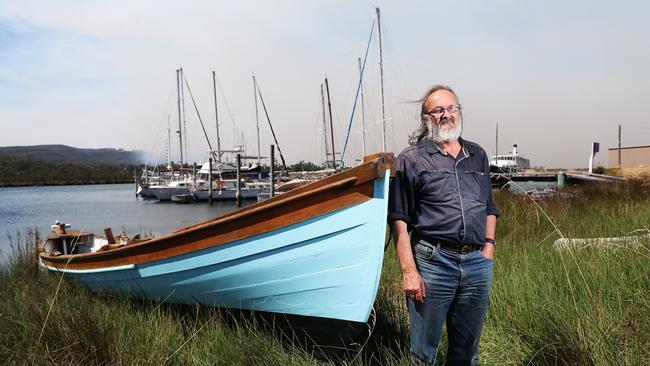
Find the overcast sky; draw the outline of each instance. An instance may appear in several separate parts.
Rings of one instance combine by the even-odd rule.
[[[607,166],[607,148],[617,146],[618,124],[623,124],[623,146],[650,145],[650,5],[642,1],[451,1],[187,1],[20,1],[0,1],[0,146],[47,144],[63,144],[79,147],[111,147],[152,151],[157,157],[166,149],[168,117],[172,125],[172,159],[178,160],[176,88],[176,68],[183,67],[210,139],[216,144],[211,70],[215,70],[220,86],[218,101],[223,149],[245,141],[249,155],[256,155],[255,112],[251,75],[255,73],[282,150],[289,163],[305,160],[321,163],[324,153],[320,85],[326,75],[329,79],[335,127],[334,131],[337,152],[342,148],[354,100],[359,73],[357,59],[364,55],[377,5],[381,8],[387,108],[388,150],[398,152],[407,145],[408,135],[419,125],[417,100],[430,85],[440,83],[454,87],[464,107],[465,138],[479,142],[489,154],[495,151],[495,126],[499,123],[499,151],[509,150],[514,143],[532,165],[551,167],[586,167],[592,141],[602,143],[596,163]],[[367,153],[381,151],[378,51],[377,34],[375,29],[364,77]],[[186,88],[186,117],[191,160],[204,160],[208,147]],[[349,164],[362,155],[360,110],[356,113],[345,159]],[[262,152],[266,156],[273,137],[260,108]]]

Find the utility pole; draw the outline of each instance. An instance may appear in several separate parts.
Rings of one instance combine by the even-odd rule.
[[[498,123],[496,123],[496,134],[495,151],[495,165],[498,160]]]
[[[621,168],[621,133],[622,127],[620,124],[618,127],[618,167]]]

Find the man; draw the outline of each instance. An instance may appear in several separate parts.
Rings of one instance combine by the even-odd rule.
[[[421,101],[421,126],[410,138],[410,145],[397,158],[396,176],[391,187],[389,219],[393,226],[394,238],[403,274],[403,289],[406,295],[411,327],[411,352],[418,361],[428,365],[435,362],[444,321],[446,322],[448,340],[447,365],[476,365],[478,361],[478,344],[485,315],[487,311],[493,273],[493,257],[495,249],[496,220],[499,212],[492,199],[488,159],[485,152],[479,145],[460,138],[463,126],[461,106],[455,92],[449,87],[437,85],[429,89]]]

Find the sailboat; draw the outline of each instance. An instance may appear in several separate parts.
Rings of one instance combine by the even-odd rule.
[[[106,238],[87,232],[70,230],[65,223],[54,225],[52,232],[39,246],[39,264],[54,272],[63,273],[94,291],[106,291],[150,300],[329,318],[359,322],[367,321],[378,290],[386,235],[389,177],[396,171],[393,153],[381,153],[365,157],[363,164],[225,215],[189,226],[158,238],[146,240],[113,237],[108,229]]]
[[[191,189],[206,185],[207,182],[200,180],[198,181],[190,176],[186,167],[187,161],[187,137],[185,123],[184,90],[183,83],[189,87],[183,69],[181,68],[176,70],[177,92],[178,122],[178,129],[176,132],[179,138],[180,166],[178,176],[174,175],[172,162],[170,162],[172,173],[169,179],[163,179],[156,182],[147,184],[145,191],[147,195],[156,197],[159,201],[171,201],[174,195],[183,195],[189,193]],[[170,146],[168,146],[168,161],[169,159],[169,152]],[[169,145],[171,145],[171,139],[169,136]],[[185,135],[185,143],[182,141]],[[185,157],[183,153],[185,147]]]

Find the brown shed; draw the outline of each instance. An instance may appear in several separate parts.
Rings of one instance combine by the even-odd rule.
[[[625,147],[621,147],[620,151],[621,161],[621,167],[626,168],[645,167],[650,165],[650,144],[645,146]],[[608,159],[610,168],[618,167],[618,156],[619,148],[608,148]]]

